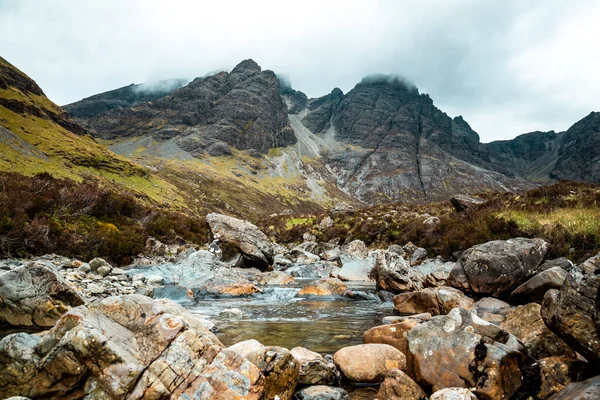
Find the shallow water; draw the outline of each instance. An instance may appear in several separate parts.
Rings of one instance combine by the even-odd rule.
[[[380,325],[384,316],[393,314],[393,304],[379,301],[375,294],[373,285],[352,285],[351,290],[362,292],[359,300],[340,298],[297,298],[298,287],[276,287],[266,288],[264,294],[241,299],[232,299],[204,300],[188,307],[192,312],[203,316],[215,322],[220,331],[215,333],[226,346],[248,339],[255,339],[266,345],[275,345],[290,348],[301,346],[320,353],[332,353],[343,347],[362,343],[362,333],[374,326]],[[243,318],[231,320],[223,319],[218,315],[223,311],[231,308],[239,308],[244,314]]]

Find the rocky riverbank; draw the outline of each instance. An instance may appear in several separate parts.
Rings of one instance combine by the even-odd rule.
[[[566,259],[547,260],[548,244],[541,239],[515,239],[484,243],[467,250],[454,261],[427,258],[427,251],[411,244],[384,249],[368,249],[361,241],[317,243],[309,235],[301,245],[285,247],[271,242],[258,228],[247,222],[213,213],[207,218],[215,241],[200,249],[189,245],[167,246],[151,239],[145,255],[130,266],[118,269],[100,258],[84,262],[53,255],[27,260],[4,260],[0,265],[0,324],[7,329],[23,331],[3,337],[0,346],[0,397],[139,399],[143,398],[350,399],[590,399],[600,397],[600,300],[600,254],[576,266]],[[389,306],[389,314],[362,333],[362,344],[341,347],[331,354],[320,354],[308,348],[265,345],[252,338],[227,346],[219,338],[218,324],[191,310],[194,304],[236,298],[259,299],[277,287],[299,286],[292,294],[299,299],[344,299],[359,302],[373,295],[353,288],[355,282],[374,286],[383,306]],[[231,309],[221,317],[235,320],[247,310]]]

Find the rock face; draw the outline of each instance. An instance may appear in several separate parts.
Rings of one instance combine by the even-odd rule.
[[[545,399],[562,390],[571,382],[577,382],[587,375],[586,371],[587,363],[579,360],[560,357],[550,357],[539,360],[540,374],[541,382],[537,397],[541,399]]]
[[[429,400],[478,400],[477,398],[470,390],[462,388],[445,388],[447,389],[442,389],[432,394]]]
[[[550,329],[576,351],[592,363],[600,364],[600,335],[594,320],[596,313],[595,309],[600,282],[600,275],[596,275],[600,269],[600,255],[596,255],[583,263],[580,267],[582,271],[581,276],[577,278],[572,274],[568,275],[561,289],[553,289],[547,292],[543,301],[541,313],[544,321]]]
[[[341,371],[345,378],[352,382],[361,383],[377,383],[383,381],[388,371],[394,368],[404,370],[406,367],[406,359],[405,355],[395,348],[389,345],[383,344],[365,344],[361,345],[353,346],[343,348],[334,354],[334,363]]]
[[[426,398],[426,394],[421,387],[410,378],[407,374],[400,370],[396,369],[391,369],[380,386],[378,394],[378,399],[399,400],[421,400]]]
[[[296,137],[288,125],[286,107],[281,98],[279,81],[272,71],[263,71],[253,60],[245,60],[239,64],[229,73],[223,72],[204,78],[197,78],[187,85],[151,102],[136,104],[127,108],[118,108],[79,119],[85,126],[98,137],[109,139],[133,135],[151,137],[163,141],[175,138],[176,143],[181,149],[198,156],[208,151],[210,147],[216,144],[230,146],[243,150],[253,149],[265,154],[272,147],[285,146],[296,142]],[[68,106],[72,111],[81,108],[81,104],[75,103]],[[147,123],[152,120],[158,123]]]
[[[315,386],[310,386],[303,389],[296,393],[295,397],[299,400],[342,400],[346,399],[347,391],[341,388],[336,387],[332,387],[321,385],[317,385]]]
[[[553,356],[565,356],[575,358],[576,354],[560,339],[553,334],[546,326],[543,321],[540,313],[541,307],[538,303],[532,303],[525,305],[516,307],[507,311],[504,321],[498,325],[502,328],[512,334],[522,341],[525,347],[532,356],[536,359]]]
[[[214,237],[225,243],[231,244],[243,254],[242,261],[238,266],[245,266],[261,268],[268,268],[274,261],[273,246],[267,236],[254,225],[248,222],[232,217],[220,214],[214,213],[207,215],[206,219]]]
[[[459,289],[476,293],[482,295],[490,295],[496,297],[502,297],[508,295],[522,283],[538,272],[548,250],[548,244],[541,239],[516,238],[503,241],[499,240],[477,245],[465,251],[460,257],[455,267],[450,274],[448,284]]]
[[[299,379],[298,383],[304,385],[329,385],[339,383],[340,379],[340,374],[333,362],[324,358],[319,354],[301,347],[296,347],[290,351],[299,364],[300,368]]]
[[[406,319],[400,322],[373,327],[363,334],[363,343],[379,343],[391,345],[402,352],[403,354],[407,354],[408,349],[407,334],[410,330],[421,323],[420,321],[410,318],[412,319]]]
[[[509,398],[520,388],[522,375],[518,366],[523,354],[519,351],[521,347],[516,338],[500,328],[482,320],[467,310],[456,308],[447,315],[434,317],[430,320],[413,328],[408,334],[408,374],[421,384],[431,386],[433,391],[451,387],[473,387],[478,399],[492,399]]]
[[[425,279],[425,275],[415,269],[411,268],[410,264],[401,256],[395,253],[387,252],[382,252],[377,255],[377,263],[372,273],[377,285],[378,289],[394,293],[408,292],[422,289]]]
[[[565,389],[549,398],[552,400],[592,400],[600,398],[600,375],[599,375],[582,382],[574,383],[570,383]]]
[[[376,256],[372,254],[369,254],[367,247],[361,240],[356,240],[343,247],[340,256],[342,267],[338,274],[338,278],[345,281],[371,281],[371,271],[375,268],[376,260]]]
[[[300,369],[300,365],[291,353],[285,348],[273,346],[269,346],[245,355],[248,360],[258,367],[265,377],[265,390],[262,398],[266,400],[274,400],[276,399],[287,400],[291,399],[298,381]]]
[[[466,296],[459,290],[449,287],[443,287],[439,288],[429,288],[414,292],[402,293],[393,297],[395,309],[399,312],[405,314],[414,314],[429,313],[432,315],[442,315],[457,307],[467,309],[475,309],[475,302],[470,298]]]
[[[41,336],[20,333],[7,336],[0,343],[0,383],[5,396],[18,395],[51,398],[93,398],[119,399],[164,398],[186,396],[197,398],[229,399],[242,397],[257,400],[263,395],[265,379],[257,367],[235,352],[223,349],[217,338],[205,328],[205,323],[170,301],[156,301],[140,295],[113,297],[73,309],[63,316],[50,331]]]
[[[50,266],[41,263],[33,262],[14,270],[0,275],[0,324],[21,327],[52,327],[58,319],[72,307],[86,304],[86,299],[80,294]]]
[[[111,110],[121,108],[128,108],[156,100],[183,86],[187,82],[184,80],[175,79],[142,84],[131,84],[127,86],[85,98],[77,102],[62,107],[72,116],[80,121],[89,121],[89,119]]]
[[[541,304],[545,294],[548,290],[560,288],[563,284],[568,272],[560,267],[552,267],[537,274],[516,288],[510,295],[510,300],[514,302],[520,302],[528,300]]]

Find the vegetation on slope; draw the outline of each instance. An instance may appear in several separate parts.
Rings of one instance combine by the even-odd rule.
[[[472,246],[486,241],[516,237],[542,237],[551,244],[550,257],[566,256],[573,260],[579,260],[600,251],[600,186],[573,182],[560,182],[551,186],[542,187],[523,193],[488,193],[480,196],[487,201],[483,204],[474,206],[460,213],[456,212],[448,201],[423,205],[399,204],[377,206],[356,211],[353,215],[338,216],[333,218],[334,226],[328,229],[319,229],[318,225],[327,215],[281,215],[262,221],[261,226],[267,234],[281,242],[301,242],[303,233],[312,233],[322,242],[338,238],[342,241],[360,239],[373,246],[384,247],[394,243],[402,245],[410,241],[428,250],[431,256],[438,255],[450,258]],[[429,224],[423,222],[431,216],[437,217],[439,221]]]
[[[125,264],[143,250],[148,237],[152,236],[166,243],[173,243],[179,238],[198,244],[206,243],[208,239],[208,228],[204,219],[191,215],[170,211],[151,205],[152,200],[137,193],[125,190],[117,186],[111,187],[94,182],[78,183],[69,179],[56,179],[46,172],[29,177],[14,173],[0,173],[0,257],[21,257],[54,253],[86,260],[96,257],[104,257],[117,264]]]

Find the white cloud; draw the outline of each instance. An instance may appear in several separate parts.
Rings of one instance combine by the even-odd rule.
[[[600,58],[594,47],[600,37],[596,22],[600,17],[600,5],[592,0],[559,1],[499,0],[412,0],[350,1],[306,0],[302,2],[263,1],[165,1],[0,0],[0,54],[36,80],[52,100],[64,104],[90,95],[136,82],[174,78],[192,78],[217,70],[230,69],[242,59],[253,58],[263,67],[288,75],[294,87],[312,96],[323,95],[336,86],[347,92],[365,75],[380,72],[405,76],[433,98],[436,105],[453,116],[461,113],[485,141],[507,138],[532,130],[563,130],[591,111],[600,109],[598,70]]]

